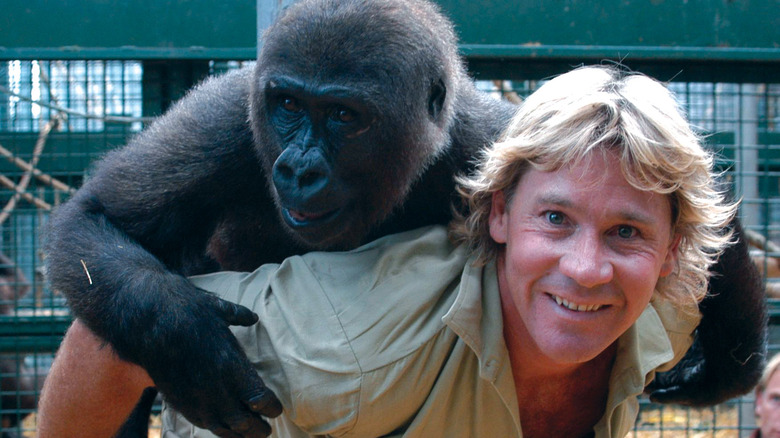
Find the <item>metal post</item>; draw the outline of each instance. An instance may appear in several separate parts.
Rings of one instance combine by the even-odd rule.
[[[262,39],[264,31],[272,24],[282,10],[294,2],[294,0],[257,0],[257,52],[259,56],[262,45]]]
[[[739,119],[739,124],[736,134],[736,145],[739,149],[738,159],[736,165],[738,187],[743,199],[742,209],[743,223],[747,226],[758,226],[763,222],[760,210],[760,201],[758,170],[759,159],[758,148],[758,96],[756,84],[741,84],[740,88]]]

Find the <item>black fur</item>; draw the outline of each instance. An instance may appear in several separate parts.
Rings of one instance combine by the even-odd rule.
[[[668,372],[660,374],[648,388],[651,400],[663,403],[675,403],[693,406],[705,406],[714,404],[749,392],[757,382],[763,370],[766,359],[768,314],[765,300],[756,292],[764,290],[758,268],[750,260],[747,241],[742,238],[743,232],[741,225],[737,220],[733,225],[736,244],[721,255],[717,264],[713,266],[709,289],[710,295],[699,305],[703,318],[697,330],[694,344],[681,362]]]
[[[105,156],[83,187],[53,215],[48,236],[47,265],[50,284],[67,296],[74,313],[115,348],[121,358],[145,367],[166,399],[196,424],[232,436],[264,436],[269,431],[258,415],[275,416],[281,410],[273,394],[264,387],[227,327],[232,324],[252,325],[255,317],[249,311],[217,299],[193,287],[183,276],[218,269],[247,270],[311,249],[349,249],[384,234],[450,220],[454,173],[469,171],[478,150],[495,140],[514,112],[514,107],[477,91],[460,64],[453,28],[432,4],[411,0],[305,0],[293,6],[268,30],[256,69],[245,68],[204,82],[125,147]],[[720,294],[742,294],[759,301],[761,292],[740,281],[737,288]],[[731,348],[723,341],[704,348],[723,358]],[[716,394],[729,393],[732,381],[721,379]],[[754,374],[738,369],[732,378],[744,382]],[[727,266],[729,277],[739,279],[742,266]],[[707,316],[721,322],[722,315]]]

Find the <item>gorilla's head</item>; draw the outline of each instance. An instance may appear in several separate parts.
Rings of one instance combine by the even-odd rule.
[[[411,185],[427,166],[448,147],[454,102],[459,86],[466,77],[457,53],[456,40],[452,26],[433,4],[421,1],[395,0],[305,0],[292,6],[267,30],[252,85],[251,102],[251,120],[260,158],[268,171],[270,187],[285,225],[302,243],[315,248],[346,248],[358,245],[372,227],[387,217],[403,200]]]

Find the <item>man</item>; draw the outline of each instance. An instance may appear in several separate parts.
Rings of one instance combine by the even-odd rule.
[[[275,436],[424,436],[623,437],[632,427],[638,411],[637,397],[658,371],[671,368],[687,350],[699,317],[696,304],[706,293],[707,268],[731,237],[720,233],[736,210],[715,188],[711,158],[680,113],[671,94],[656,81],[607,67],[588,67],[554,78],[527,99],[502,140],[486,151],[476,175],[460,179],[461,192],[471,211],[453,224],[452,235],[461,246],[451,244],[443,228],[428,228],[381,239],[349,253],[314,253],[249,273],[220,273],[194,278],[195,284],[259,313],[258,326],[233,330],[260,374],[281,400],[286,412],[271,422]],[[105,384],[75,392],[60,390],[64,378],[131,376],[121,388],[137,392],[150,382],[142,373],[111,362],[111,353],[77,326],[77,335],[68,334],[63,350],[72,352],[74,343],[97,355],[98,366],[61,352],[55,367],[58,377],[46,383],[40,412],[41,436],[68,436],[73,411],[91,403],[90,392],[107,399]],[[164,415],[164,436],[212,437],[167,409]],[[236,436],[223,425],[204,425],[221,436]],[[263,436],[267,431],[250,430],[243,436]]]
[[[751,436],[753,438],[775,438],[780,437],[780,373],[776,373],[780,367],[780,354],[776,354],[767,364],[765,369],[756,387],[755,406],[755,413],[757,421],[760,426]]]

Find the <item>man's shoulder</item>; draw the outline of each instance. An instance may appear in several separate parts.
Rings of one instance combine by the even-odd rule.
[[[670,333],[677,333],[687,335],[691,334],[697,327],[701,319],[701,314],[697,306],[693,304],[687,306],[683,306],[664,299],[656,298],[651,301],[651,305],[660,319],[666,331]]]
[[[411,278],[425,282],[429,279],[420,279],[419,276],[427,274],[439,276],[444,275],[451,271],[461,271],[465,263],[466,251],[453,245],[448,238],[446,228],[439,226],[431,226],[384,237],[351,251],[343,252],[315,252],[286,261],[294,264],[299,258],[306,266],[308,271],[322,282],[326,290],[335,289],[342,291],[347,287],[354,285],[359,289],[382,287],[381,283],[401,281]]]
[[[467,262],[467,250],[450,244],[445,227],[425,228],[384,238],[350,252],[333,254],[326,258],[316,253],[301,258],[318,284],[322,294],[339,320],[347,337],[357,350],[373,350],[366,354],[379,353],[372,351],[379,346],[377,340],[382,339],[412,348],[427,340],[444,327],[441,320],[455,300],[460,277]]]

